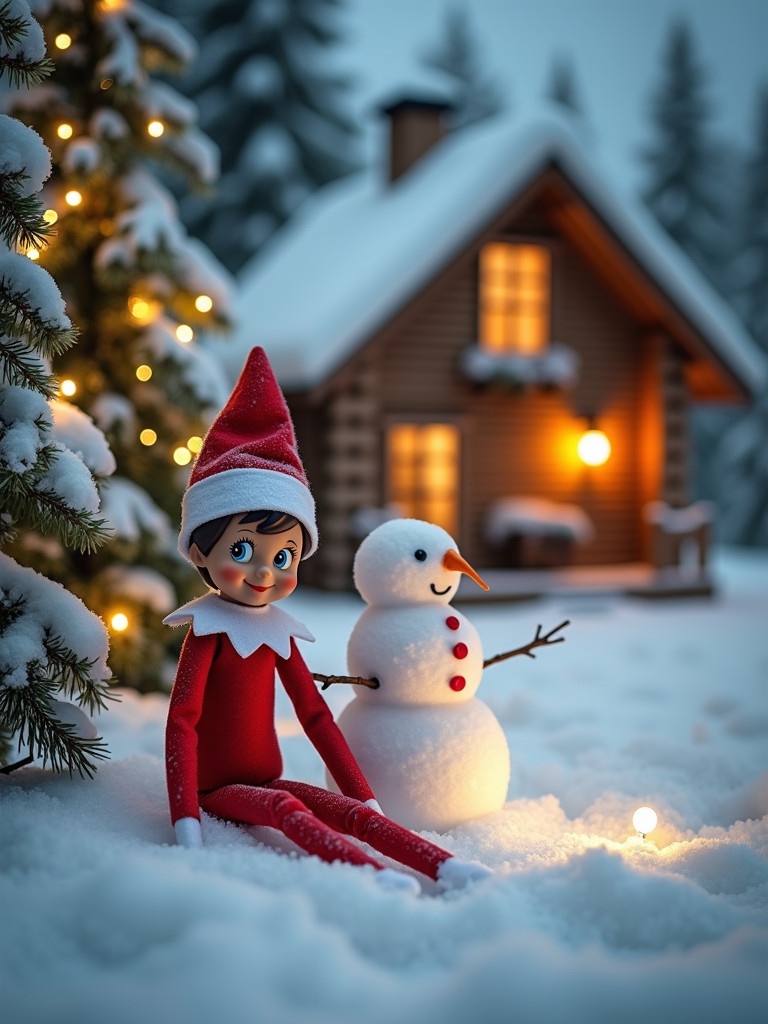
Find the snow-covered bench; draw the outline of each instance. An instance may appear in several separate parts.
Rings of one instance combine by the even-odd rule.
[[[516,496],[499,499],[489,507],[485,523],[485,539],[497,551],[500,562],[510,566],[525,568],[552,568],[569,564],[575,545],[588,543],[594,537],[594,527],[586,513],[577,505],[560,503],[532,496]]]

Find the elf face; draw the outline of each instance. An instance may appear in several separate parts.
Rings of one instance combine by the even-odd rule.
[[[196,566],[207,570],[222,598],[240,604],[256,607],[266,606],[289,595],[296,588],[302,541],[301,527],[298,523],[284,532],[273,534],[259,533],[256,528],[258,523],[242,523],[234,516],[222,535],[205,556],[195,543],[190,546],[190,558]]]

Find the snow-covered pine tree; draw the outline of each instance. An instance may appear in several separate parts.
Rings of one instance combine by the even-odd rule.
[[[699,61],[692,33],[686,20],[678,20],[671,25],[663,54],[660,82],[652,96],[650,110],[655,138],[640,154],[647,167],[647,179],[641,195],[661,225],[717,287],[723,287],[730,249],[728,217],[723,198],[724,148],[715,142],[710,133],[710,104],[706,95],[707,81],[706,71]]]
[[[201,125],[221,150],[221,175],[213,201],[189,195],[181,203],[185,222],[235,274],[313,190],[358,169],[357,128],[346,107],[350,83],[334,53],[341,38],[340,16],[346,0],[204,0],[194,18],[182,0],[162,0],[163,7],[175,13],[185,7],[185,22],[200,42],[201,58],[180,85],[199,107]]]
[[[230,279],[201,243],[186,236],[173,197],[159,175],[176,171],[194,185],[211,184],[216,176],[215,148],[197,128],[195,106],[153,75],[178,70],[194,58],[195,41],[172,20],[135,0],[32,0],[57,69],[44,85],[10,97],[11,110],[38,130],[53,154],[53,174],[42,195],[55,232],[38,259],[58,279],[69,313],[79,330],[79,345],[54,359],[65,396],[93,418],[108,438],[119,468],[104,492],[104,508],[114,535],[99,552],[39,548],[36,561],[107,618],[112,634],[110,665],[120,684],[152,689],[171,678],[176,651],[172,632],[160,624],[164,613],[192,594],[197,580],[174,549],[180,502],[189,464],[211,417],[230,390],[215,362],[192,338],[196,329],[223,326],[228,318]]]
[[[30,554],[25,543],[35,536],[83,553],[94,550],[106,537],[94,475],[103,478],[115,468],[105,438],[85,416],[69,425],[69,444],[63,443],[54,397],[58,386],[49,371],[49,360],[72,347],[76,336],[52,276],[21,253],[41,246],[49,232],[39,194],[51,170],[50,155],[39,135],[19,121],[0,113],[0,549],[12,543],[23,554]],[[0,761],[3,773],[37,758],[53,767],[90,775],[107,752],[86,714],[104,706],[110,675],[106,662],[108,639],[104,623],[63,587],[0,551]],[[0,7],[0,80],[19,88],[39,85],[52,71],[39,25],[32,17],[26,0],[2,0]]]
[[[447,80],[452,100],[451,129],[457,129],[492,116],[502,111],[506,105],[500,88],[487,73],[479,44],[471,26],[466,9],[460,5],[451,5],[446,9],[440,37],[436,43],[425,51],[423,59],[425,65],[443,74]]]
[[[582,102],[576,82],[576,77],[572,61],[561,55],[554,59],[551,67],[549,81],[545,95],[552,101],[572,113],[579,115],[583,114]]]

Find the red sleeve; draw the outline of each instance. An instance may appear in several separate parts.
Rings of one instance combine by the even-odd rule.
[[[277,669],[295,709],[301,724],[343,794],[362,801],[372,799],[374,795],[335,721],[299,651],[292,639],[290,656],[287,660],[277,657]]]
[[[217,635],[196,637],[190,629],[183,644],[169,706],[165,744],[166,771],[171,819],[173,823],[184,817],[199,818],[198,787],[198,749],[196,728],[202,709],[205,686],[217,646]]]

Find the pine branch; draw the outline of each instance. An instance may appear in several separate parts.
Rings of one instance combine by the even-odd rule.
[[[23,195],[22,185],[29,179],[29,174],[24,171],[19,171],[0,176],[0,235],[8,247],[26,249],[33,246],[38,248],[44,245],[46,240],[52,233],[52,228],[43,218],[43,213],[38,195]]]
[[[15,287],[11,279],[0,276],[0,331],[9,338],[25,340],[42,355],[47,358],[52,358],[61,354],[73,345],[76,339],[76,332],[72,327],[66,328],[41,316],[40,311],[29,302],[29,290],[21,290]]]
[[[80,658],[66,645],[61,637],[51,635],[49,630],[44,640],[44,646],[50,662],[54,669],[53,675],[64,696],[75,700],[80,707],[84,707],[90,714],[107,708],[107,701],[118,699],[109,692],[109,686],[115,680],[97,681],[93,679],[92,672],[93,662],[85,658]]]
[[[55,376],[46,372],[39,359],[29,349],[25,342],[20,339],[12,338],[2,330],[2,318],[0,318],[0,383],[28,388],[41,394],[47,399],[54,398],[58,391],[58,382]]]
[[[11,3],[5,2],[0,7],[0,42],[6,52],[0,59],[0,80],[3,74],[7,72],[9,85],[14,88],[20,85],[31,87],[39,84],[54,71],[53,62],[46,56],[34,62],[23,57],[20,50],[22,40],[28,33],[29,19],[23,16],[11,16]],[[14,48],[19,48],[15,55],[10,54]]]

